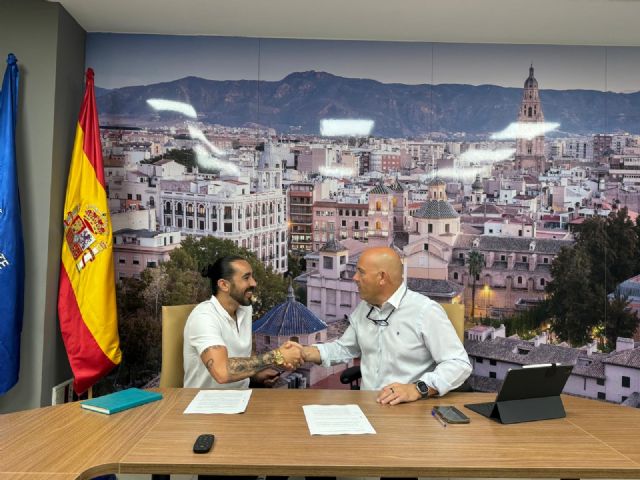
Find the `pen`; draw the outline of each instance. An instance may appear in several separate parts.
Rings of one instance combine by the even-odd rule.
[[[435,418],[445,429],[447,425],[445,421],[436,413],[435,408],[434,410],[433,408],[431,413],[434,418]]]

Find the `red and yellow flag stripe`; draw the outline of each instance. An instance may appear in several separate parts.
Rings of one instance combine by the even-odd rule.
[[[113,238],[104,179],[104,173],[94,89],[93,70],[88,68],[85,93],[77,127],[68,180],[64,211],[65,234],[63,239],[58,300],[58,309],[61,331],[74,377],[74,390],[78,393],[83,393],[121,361],[118,331],[113,256],[112,252]]]

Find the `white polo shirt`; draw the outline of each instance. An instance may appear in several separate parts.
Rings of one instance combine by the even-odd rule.
[[[250,357],[252,350],[252,306],[240,306],[236,312],[237,323],[228,313],[219,302],[214,295],[210,299],[197,305],[189,316],[185,325],[183,350],[184,388],[206,388],[231,389],[248,388],[249,378],[240,381],[224,384],[218,384],[211,375],[202,361],[200,356],[205,349],[211,346],[221,345],[227,348],[229,358],[236,357]]]

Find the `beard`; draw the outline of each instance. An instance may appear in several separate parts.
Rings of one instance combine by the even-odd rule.
[[[229,293],[230,297],[240,304],[242,306],[250,306],[252,302],[253,292],[254,294],[254,288],[249,288],[243,291],[243,292],[236,288],[232,285],[231,289]]]

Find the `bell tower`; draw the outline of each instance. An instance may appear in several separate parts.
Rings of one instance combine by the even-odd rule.
[[[544,152],[544,134],[533,137],[528,134],[528,130],[536,124],[541,124],[545,122],[539,95],[538,83],[534,76],[534,68],[531,64],[529,71],[529,77],[525,80],[522,100],[518,116],[518,126],[519,135],[516,139],[516,145],[515,166],[517,170],[540,174],[546,170],[546,160]]]

